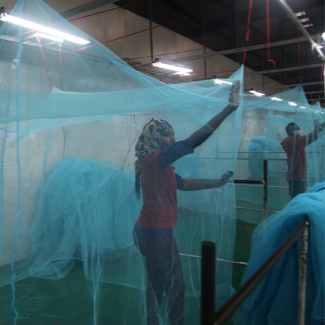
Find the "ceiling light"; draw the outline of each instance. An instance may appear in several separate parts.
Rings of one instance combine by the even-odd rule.
[[[50,40],[52,40],[59,43],[63,43],[63,39],[61,38],[56,37],[54,36],[48,35],[41,33],[36,33],[36,38],[38,37],[42,39],[43,38]]]
[[[155,62],[154,61],[153,66],[169,70],[171,70],[184,73],[189,73],[193,71],[192,69],[186,68],[181,67],[167,64],[160,62]]]
[[[254,90],[249,90],[249,92],[257,96],[262,97],[260,96],[265,96],[265,94],[257,92]]]
[[[322,35],[322,36],[325,42],[325,31]]]
[[[303,23],[304,22],[306,22],[310,20],[308,17],[307,18],[299,19],[299,21]]]
[[[225,84],[233,85],[233,83],[226,81],[222,80],[215,78],[217,79],[213,79],[215,83],[216,84],[220,84],[218,85]]]
[[[303,25],[304,28],[305,26],[305,28],[314,26],[312,23],[311,24]]]
[[[297,104],[293,102],[288,102],[289,105],[293,106],[297,106]]]
[[[6,22],[7,21],[10,23],[24,27],[29,29],[34,30],[45,33],[45,34],[50,35],[61,38],[65,40],[73,42],[79,44],[86,44],[90,43],[90,41],[62,32],[54,29],[37,24],[20,18],[6,14],[1,14],[0,19],[1,20]]]
[[[269,97],[273,100],[278,101],[282,101],[284,100],[276,97]]]
[[[305,15],[306,15],[305,11],[303,11],[301,12],[296,13],[294,14],[298,17]]]

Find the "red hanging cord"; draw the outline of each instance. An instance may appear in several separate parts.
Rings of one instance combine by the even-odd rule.
[[[40,39],[37,39],[41,52],[43,60],[45,66],[48,79],[49,84],[51,89],[55,86],[53,82],[52,80],[51,82],[50,74],[47,64],[44,53],[43,54],[43,50],[41,44]]]
[[[266,7],[267,29],[267,37],[268,53],[268,61],[273,63],[273,68],[276,68],[276,64],[274,60],[271,60],[270,55],[270,29],[269,12],[269,0],[266,0]]]
[[[245,42],[245,47],[243,55],[243,64],[245,63],[247,48],[247,42],[249,41],[250,27],[251,14],[252,8],[253,0],[250,0],[249,12],[248,15],[247,30]]]
[[[199,87],[192,79],[188,78],[192,83],[194,83],[195,86]]]

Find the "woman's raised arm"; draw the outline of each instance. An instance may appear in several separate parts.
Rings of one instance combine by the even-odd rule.
[[[229,104],[218,114],[202,127],[193,133],[188,139],[189,146],[194,149],[199,146],[210,137],[213,133],[220,125],[228,115],[229,115],[238,108],[240,101],[240,97],[241,97],[239,93],[240,89],[240,82],[241,81],[237,80],[231,89],[231,93],[229,99]]]

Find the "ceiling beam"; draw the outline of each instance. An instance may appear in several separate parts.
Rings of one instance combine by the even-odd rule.
[[[214,56],[225,55],[242,52],[245,50],[245,47],[241,47],[243,48],[239,48],[228,50],[208,53],[199,55],[191,56],[180,58],[169,60],[169,62],[173,62],[174,63],[187,61],[199,59],[206,57],[210,57]],[[298,42],[298,38],[276,42],[270,43],[270,47],[282,46],[284,45],[293,44]],[[246,50],[249,51],[253,51],[267,48],[269,44],[259,44],[261,45],[256,45],[247,47]],[[302,37],[301,36],[300,41],[301,42],[307,41],[307,37]],[[310,37],[314,38],[317,38],[317,35],[313,35]]]
[[[324,92],[324,90],[319,90],[321,91],[317,91],[305,92],[305,94],[313,94],[317,93],[318,94]]]
[[[289,71],[298,71],[302,69],[307,69],[320,67],[323,65],[320,63],[318,64],[308,65],[302,66],[298,66],[286,68],[278,69],[267,70],[254,72],[245,74],[245,76],[249,76],[265,74],[277,73]]]
[[[317,47],[317,43],[315,43],[313,39],[307,30],[303,26],[302,24],[296,16],[295,14],[285,0],[276,0],[289,17],[302,33],[309,42],[311,43],[312,47],[316,49],[320,57],[324,60],[325,58],[325,56],[323,52],[320,48]]]
[[[317,81],[319,82],[309,82],[305,83],[291,84],[283,84],[279,87],[280,86],[270,87],[265,88],[267,87],[261,88],[263,87],[258,87],[258,89],[269,90],[281,88],[285,88],[296,87],[300,85],[303,86],[310,86],[317,85],[321,84],[321,81]]]
[[[65,18],[67,18],[78,15],[79,14],[90,11],[91,10],[96,9],[101,7],[118,1],[119,0],[96,0],[85,4],[60,13],[61,16]]]

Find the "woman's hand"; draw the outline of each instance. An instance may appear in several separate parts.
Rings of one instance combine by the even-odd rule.
[[[236,81],[233,85],[231,89],[231,93],[229,99],[229,103],[230,103],[229,107],[233,110],[236,110],[238,107],[239,106],[241,97],[240,92],[240,80],[236,80]]]
[[[227,171],[229,172],[224,173],[220,179],[219,182],[219,186],[217,187],[221,187],[227,184],[230,178],[231,177],[235,174],[231,171]]]

